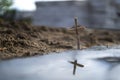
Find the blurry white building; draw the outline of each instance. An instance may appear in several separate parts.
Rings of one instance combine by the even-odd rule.
[[[55,2],[36,2],[37,9],[34,14],[33,20],[33,24],[38,25],[45,25],[52,26],[65,27],[69,27],[74,25],[74,17],[78,17],[79,21],[79,22],[81,25],[85,25],[88,26],[88,20],[87,20],[88,18],[87,5],[86,1],[59,1],[59,2],[57,1]]]
[[[65,1],[47,2],[36,2],[36,6],[37,8],[35,12],[31,14],[31,15],[33,19],[33,24],[36,25],[44,25],[49,26],[66,27],[70,27],[74,25],[74,17],[78,17],[79,23],[81,25],[88,26],[86,27],[99,28],[105,28],[116,29],[120,29],[120,0],[87,0],[83,1]]]
[[[91,14],[91,18],[93,19],[91,23],[91,26],[102,28],[116,28],[114,29],[118,28],[117,29],[119,28],[120,30],[120,0],[90,0],[88,1],[90,8],[89,6],[90,10],[89,8]]]

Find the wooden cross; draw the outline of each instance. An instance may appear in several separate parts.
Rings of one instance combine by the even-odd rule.
[[[79,51],[80,47],[80,41],[78,29],[78,24],[77,17],[75,17],[74,21],[75,19],[75,26],[76,34],[77,44],[77,48]]]
[[[79,67],[84,67],[84,65],[77,63],[77,60],[74,60],[74,62],[70,61],[69,62],[74,65],[73,71],[73,75],[75,75],[77,65]]]

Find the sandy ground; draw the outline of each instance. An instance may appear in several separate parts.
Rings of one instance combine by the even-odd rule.
[[[31,56],[48,54],[51,52],[59,52],[67,50],[71,50],[76,49],[76,38],[75,29],[74,27],[72,28],[67,29],[63,28],[57,28],[42,26],[33,26],[24,22],[10,22],[0,21],[0,59],[8,59],[20,57],[26,57]],[[89,48],[89,47],[97,45],[107,45],[105,46],[119,45],[120,43],[120,39],[119,34],[120,36],[120,31],[118,30],[114,30],[96,29],[92,29],[86,28],[83,26],[78,28],[79,32],[80,41],[81,45],[81,49]]]

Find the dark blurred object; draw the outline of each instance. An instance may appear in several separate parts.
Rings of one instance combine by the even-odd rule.
[[[120,17],[120,12],[117,12],[117,16]]]
[[[1,15],[0,14],[0,18],[1,18],[8,21],[15,20],[17,10],[13,9],[14,10],[9,10],[3,13],[5,14]]]
[[[33,23],[32,22],[32,18],[30,17],[27,17],[23,18],[18,18],[17,20],[21,22]]]

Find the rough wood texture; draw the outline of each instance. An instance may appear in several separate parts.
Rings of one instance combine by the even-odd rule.
[[[77,26],[78,28],[77,18],[75,18],[75,24],[76,32],[77,44],[77,48],[79,51],[80,47],[80,41],[78,29]]]

